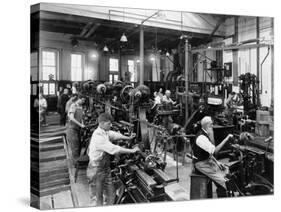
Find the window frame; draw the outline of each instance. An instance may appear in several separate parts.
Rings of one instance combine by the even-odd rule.
[[[80,82],[84,80],[85,66],[85,54],[82,52],[71,52],[70,57],[70,80],[74,82]],[[72,76],[72,55],[80,55],[81,57],[81,80],[73,79]]]
[[[55,91],[54,94],[50,94],[50,86],[54,84],[54,89],[56,92],[57,88],[57,84],[58,80],[60,80],[59,74],[60,66],[60,52],[58,49],[52,48],[40,48],[39,61],[40,61],[39,72],[39,89],[40,93],[42,91],[45,97],[46,96],[55,96],[57,95]],[[55,53],[55,75],[54,73],[55,78],[53,80],[49,80],[43,79],[43,52],[51,52]],[[44,91],[44,85],[47,85],[48,91],[46,94]]]
[[[114,74],[119,73],[120,69],[119,71],[119,64],[120,62],[118,58],[114,57],[110,57],[109,60],[109,72],[112,73],[116,73]],[[116,60],[117,62],[117,70],[113,70],[111,69],[111,65],[110,61],[112,60]]]
[[[127,61],[128,73],[129,71],[131,75],[130,76],[130,82],[135,82],[135,79],[136,75],[135,77],[136,73],[136,65],[135,60],[131,59],[128,59]],[[132,66],[129,65],[129,61],[131,61],[133,63]],[[130,67],[133,67],[132,68],[133,72],[130,71]]]

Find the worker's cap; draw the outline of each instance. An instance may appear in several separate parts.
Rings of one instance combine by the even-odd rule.
[[[108,121],[112,122],[113,121],[113,117],[108,113],[101,113],[98,118],[98,123],[105,122],[110,122]]]
[[[212,118],[209,116],[205,116],[201,121],[201,126],[206,126],[208,124],[213,123]]]

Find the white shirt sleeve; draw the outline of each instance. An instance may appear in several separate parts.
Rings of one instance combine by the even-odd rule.
[[[108,131],[108,135],[110,140],[121,140],[123,137],[124,136],[120,133],[113,131],[109,130],[111,131]]]
[[[115,145],[110,142],[99,142],[99,145],[97,146],[97,150],[100,150],[112,155],[117,154],[119,152],[120,152],[121,147],[117,145]]]
[[[215,146],[211,143],[207,137],[203,135],[200,135],[196,140],[196,144],[201,148],[210,154],[213,154],[215,150]]]
[[[109,141],[103,136],[99,135],[94,135],[96,136],[92,136],[89,147],[89,151],[88,154],[90,158],[90,160],[96,160],[102,156],[102,152],[105,152],[112,155],[116,154],[120,151],[121,147],[113,144]]]
[[[161,104],[161,98],[158,96],[156,96],[155,99],[155,104]]]

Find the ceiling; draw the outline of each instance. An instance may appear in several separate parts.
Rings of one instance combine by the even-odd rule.
[[[111,49],[117,50],[120,49],[123,51],[132,52],[139,50],[139,37],[140,25],[119,21],[102,19],[77,15],[46,11],[41,11],[41,10],[31,14],[31,33],[34,40],[36,36],[36,31],[40,30],[50,32],[70,34],[73,39],[91,41],[95,42],[99,46],[103,46],[106,44]],[[183,34],[190,36],[189,43],[194,47],[209,42],[214,37],[223,37],[214,34],[220,24],[225,20],[225,16],[217,16],[219,20],[212,33],[208,34],[169,29],[166,29],[162,27],[144,26],[144,46],[145,50],[157,49],[160,50],[170,50],[176,48],[181,41],[180,36]],[[128,39],[127,43],[120,42],[120,38],[123,33],[125,33]]]

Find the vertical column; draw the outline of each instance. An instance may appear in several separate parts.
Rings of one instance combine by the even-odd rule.
[[[271,103],[273,107],[274,104],[274,45],[272,45],[271,48]],[[271,21],[272,25],[271,23],[272,31],[272,37],[274,37],[274,20],[275,19],[271,18]]]
[[[185,39],[185,92],[186,96],[185,113],[185,120],[187,121],[189,117],[188,106],[189,101],[189,97],[188,94],[189,96],[188,82],[189,78],[188,80],[188,56],[189,58],[188,49],[188,39]]]
[[[140,72],[139,74],[140,78],[139,85],[143,85],[144,81],[144,29],[142,24],[140,27]]]
[[[238,51],[240,50],[236,49],[234,50],[232,50],[233,58],[233,84],[234,86],[238,86]],[[239,42],[238,41],[238,17],[235,17],[234,20],[234,32],[233,43]]]
[[[257,94],[257,105],[260,106],[260,78],[263,76],[260,76],[260,49],[261,48],[257,47],[257,61],[256,59],[257,63],[257,92],[256,90]],[[256,36],[258,40],[260,36],[259,23],[259,17],[257,17],[256,20]],[[259,44],[259,41],[257,41],[257,44]]]

